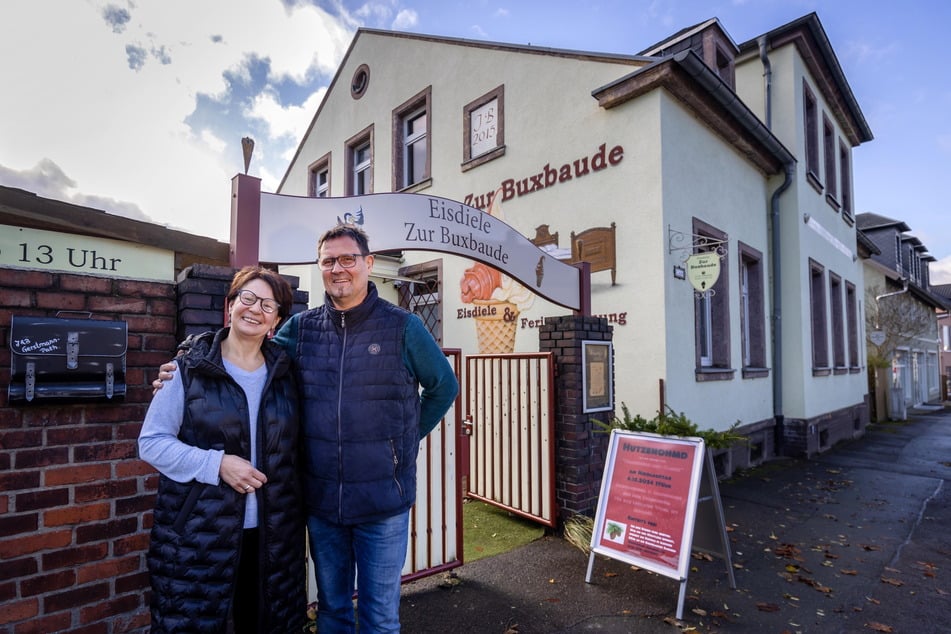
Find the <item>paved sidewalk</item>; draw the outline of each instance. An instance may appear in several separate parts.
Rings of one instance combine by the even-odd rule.
[[[494,634],[664,632],[694,631],[767,634],[789,632],[853,633],[872,632],[914,633],[951,631],[951,442],[951,412],[939,411],[913,415],[908,423],[873,424],[862,439],[842,444],[812,460],[778,460],[719,485],[729,532],[737,589],[731,589],[723,560],[694,558],[682,620],[675,619],[679,586],[676,581],[597,556],[590,585],[584,582],[588,557],[562,539],[548,536],[514,551],[467,564],[456,570],[451,584],[442,575],[404,585],[401,612],[404,633]]]

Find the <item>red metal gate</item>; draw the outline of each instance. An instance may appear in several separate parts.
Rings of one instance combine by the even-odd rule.
[[[556,518],[554,455],[555,447],[554,424],[554,393],[553,358],[551,353],[527,353],[523,354],[481,355],[466,356],[465,382],[466,422],[471,434],[469,441],[467,489],[468,495],[548,526],[555,526]]]

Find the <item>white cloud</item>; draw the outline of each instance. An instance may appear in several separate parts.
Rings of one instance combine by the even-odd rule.
[[[258,119],[267,126],[271,138],[276,139],[282,137],[286,137],[296,142],[302,139],[326,91],[326,86],[315,92],[302,105],[281,106],[272,92],[264,92],[257,95],[253,100],[251,108],[245,112],[247,117]]]
[[[935,285],[942,284],[947,284],[951,283],[951,255],[950,255],[930,264],[929,269],[929,276],[931,284]]]
[[[337,67],[352,38],[353,17],[334,18],[310,3],[287,8],[278,0],[165,0],[161,2],[56,2],[56,19],[51,21],[49,3],[30,0],[6,0],[0,30],[0,84],[6,87],[0,110],[0,177],[4,184],[16,184],[44,196],[77,202],[96,201],[97,208],[149,215],[191,232],[226,240],[228,233],[231,177],[244,169],[238,141],[248,130],[235,128],[233,137],[203,123],[193,132],[185,122],[195,113],[199,95],[220,99],[230,96],[223,72],[249,80],[248,59],[256,58],[270,61],[269,87],[289,78],[302,84],[326,81]],[[255,100],[250,114],[264,116],[271,135],[285,139],[272,153],[279,161],[289,137],[296,143],[308,124],[324,91],[319,89],[303,104],[284,106],[276,98]],[[234,126],[237,119],[220,120],[236,109],[223,108],[215,124]],[[256,158],[264,156],[270,139],[261,139]],[[274,164],[268,173],[281,171],[285,164]],[[127,50],[137,51],[131,68]]]
[[[213,132],[207,129],[203,129],[200,135],[202,140],[205,144],[207,146],[217,153],[222,153],[226,147],[226,143],[221,139],[216,136]]]
[[[408,30],[414,28],[418,23],[418,15],[414,10],[403,9],[398,12],[394,20],[393,20],[391,28],[395,30]]]
[[[842,49],[841,57],[844,59],[848,58],[853,59],[860,63],[878,62],[884,59],[899,55],[901,51],[901,46],[896,42],[880,45],[864,41],[852,40],[845,43]]]

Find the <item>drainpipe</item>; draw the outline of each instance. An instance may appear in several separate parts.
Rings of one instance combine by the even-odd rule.
[[[783,378],[781,317],[782,313],[781,276],[781,230],[779,214],[780,210],[779,197],[791,185],[796,174],[796,159],[775,137],[761,119],[739,100],[735,92],[707,67],[703,61],[692,51],[683,51],[673,56],[672,60],[706,89],[711,96],[735,116],[739,122],[772,152],[783,165],[784,181],[771,196],[769,209],[772,232],[771,251],[771,266],[773,275],[772,312],[771,318],[773,335],[772,362],[775,444],[776,454],[781,455],[784,431],[782,384]],[[770,72],[766,72],[767,84],[767,109],[771,108]],[[764,39],[760,44],[761,56],[765,56],[766,43]],[[771,114],[767,110],[766,121],[771,121]],[[764,60],[764,65],[769,68],[768,60]]]
[[[776,456],[781,456],[784,444],[783,381],[782,336],[782,284],[780,208],[779,197],[791,184],[795,174],[795,163],[791,161],[784,164],[784,181],[771,197],[770,206],[770,214],[772,233],[771,255],[773,276],[772,295],[772,303],[773,359],[772,367],[774,423],[774,444]],[[760,60],[763,66],[765,114],[765,126],[771,130],[771,83],[772,75],[771,64],[767,54],[767,38],[763,36],[757,39]]]
[[[784,181],[772,195],[770,203],[770,214],[772,230],[771,256],[773,275],[772,295],[773,357],[772,371],[773,385],[774,435],[775,456],[782,456],[784,441],[783,387],[782,332],[782,297],[780,204],[779,197],[791,184],[795,175],[795,162],[784,164]]]
[[[909,290],[907,278],[901,278],[904,287],[900,290],[882,294],[875,297],[876,304],[881,299],[887,297],[901,294],[905,293]]]
[[[759,54],[764,70],[765,116],[765,124],[767,128],[771,130],[771,78],[772,74],[771,65],[767,53],[767,40],[764,35],[757,39]]]

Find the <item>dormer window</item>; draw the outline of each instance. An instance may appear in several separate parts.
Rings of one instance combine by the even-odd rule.
[[[895,266],[897,271],[900,273],[902,272],[902,242],[901,235],[897,234],[895,237],[895,253],[896,261]]]
[[[732,88],[735,90],[735,77],[733,57],[728,54],[722,47],[717,46],[715,56],[715,69],[720,78]]]

